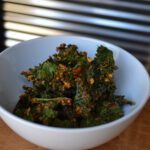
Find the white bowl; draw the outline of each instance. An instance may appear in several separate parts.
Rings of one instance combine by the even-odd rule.
[[[130,125],[140,112],[147,100],[149,96],[150,87],[150,83],[149,76],[142,64],[133,56],[124,50],[118,47],[103,41],[98,40],[84,37],[74,36],[55,36],[51,37],[45,37],[27,41],[19,44],[7,49],[0,54],[0,116],[8,126],[21,136],[27,140],[33,143],[46,148],[57,149],[71,150],[76,149],[85,149],[94,147],[102,144],[110,140],[118,135],[126,128]],[[136,104],[135,106],[128,106],[124,107],[125,116],[117,120],[107,124],[93,127],[77,129],[69,129],[50,127],[44,126],[29,122],[20,118],[16,116],[11,113],[15,106],[18,100],[18,96],[23,93],[22,86],[25,81],[19,72],[26,70],[30,67],[32,67],[47,59],[49,55],[55,54],[55,49],[60,43],[73,44],[78,45],[79,49],[83,51],[87,51],[89,56],[94,57],[98,45],[103,45],[107,47],[113,51],[116,64],[120,68],[115,73],[115,81],[117,85],[117,94],[125,95],[127,99],[133,100]]]

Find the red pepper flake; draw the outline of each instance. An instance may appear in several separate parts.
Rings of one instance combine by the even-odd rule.
[[[74,76],[75,77],[76,77],[80,76],[81,72],[81,70],[82,69],[78,68],[74,70],[72,70],[72,72]]]
[[[115,104],[110,107],[111,110],[116,108],[118,106]]]
[[[82,108],[78,106],[76,108],[76,113],[77,115],[82,113]]]
[[[67,71],[67,67],[61,64],[59,64],[60,69],[65,71],[66,69]]]
[[[110,105],[110,102],[108,102],[103,105],[106,107]]]

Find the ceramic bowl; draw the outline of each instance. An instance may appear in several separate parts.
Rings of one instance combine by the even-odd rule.
[[[95,147],[109,141],[118,135],[132,123],[138,115],[142,109],[146,102],[149,96],[150,90],[150,83],[149,76],[144,67],[136,58],[121,48],[106,42],[100,40],[77,36],[54,36],[50,37],[44,37],[31,40],[18,44],[12,47],[7,49],[0,54],[0,115],[4,122],[15,132],[21,136],[25,139],[33,143],[46,148],[53,149],[62,149],[66,150],[83,149],[87,149]],[[135,102],[135,106],[126,106],[123,108],[125,113],[124,117],[110,123],[93,127],[83,128],[69,129],[50,127],[33,123],[22,119],[12,114],[12,110],[13,110],[18,100],[18,96],[23,93],[22,86],[25,82],[24,78],[19,73],[26,70],[30,67],[33,67],[46,60],[48,57],[56,52],[55,50],[57,46],[62,43],[71,44],[75,44],[79,46],[79,51],[86,51],[90,57],[94,57],[96,50],[99,45],[103,45],[107,47],[113,51],[115,62],[119,68],[114,74],[117,87],[116,93],[120,95],[125,95],[126,98],[131,100]]]

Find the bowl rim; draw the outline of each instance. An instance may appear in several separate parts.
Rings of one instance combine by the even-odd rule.
[[[118,119],[108,123],[91,127],[79,128],[67,128],[57,127],[47,126],[31,122],[23,119],[6,110],[3,106],[0,105],[0,116],[2,119],[1,114],[4,114],[9,117],[16,121],[17,121],[28,126],[33,126],[31,127],[39,128],[43,130],[49,131],[66,132],[70,133],[85,132],[90,132],[102,129],[112,127],[110,126],[115,126],[116,124],[120,124],[120,123],[125,121],[132,117],[133,116],[137,113],[143,108],[147,101],[150,95],[149,90],[150,92],[150,82],[149,82],[147,87],[148,91],[145,95],[143,99],[139,105],[137,105],[137,106],[133,111],[126,115]],[[7,53],[12,50],[10,49],[18,45],[23,45],[21,44],[26,43],[34,41],[38,39],[44,38],[63,37],[83,38],[87,40],[94,40],[105,43],[106,45],[110,45],[114,47],[118,48],[126,53],[131,57],[137,61],[138,65],[139,65],[143,68],[146,75],[148,81],[150,81],[150,78],[148,73],[142,63],[134,56],[125,50],[120,47],[105,41],[99,39],[82,36],[70,35],[58,35],[54,36],[49,36],[41,37],[25,41],[22,42],[15,45],[11,47],[6,49],[0,53],[0,57],[6,53]]]

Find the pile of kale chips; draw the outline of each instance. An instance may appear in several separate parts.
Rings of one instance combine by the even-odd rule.
[[[130,101],[125,99],[124,96],[119,96],[114,94],[116,87],[113,78],[113,73],[117,68],[114,61],[112,51],[102,45],[97,48],[97,52],[93,60],[89,57],[88,57],[86,52],[78,52],[78,49],[76,45],[70,45],[62,44],[56,48],[57,53],[50,57],[44,62],[33,68],[30,68],[25,72],[20,73],[25,76],[28,81],[32,83],[31,87],[24,85],[24,94],[20,96],[20,99],[16,106],[13,113],[22,118],[33,122],[50,126],[70,128],[74,128],[89,127],[104,124],[118,119],[124,115],[123,113],[122,106],[128,104],[133,105],[134,103]]]

